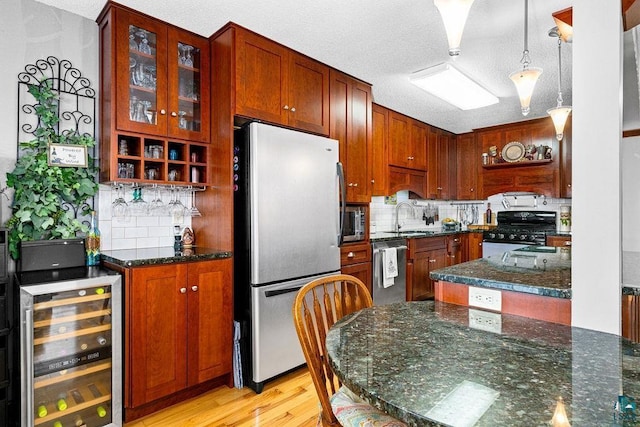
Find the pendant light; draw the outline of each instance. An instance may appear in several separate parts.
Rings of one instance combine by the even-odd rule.
[[[543,70],[541,68],[533,67],[529,67],[530,61],[528,46],[528,0],[524,0],[525,9],[524,20],[524,44],[523,55],[520,62],[523,64],[523,68],[510,74],[510,79],[514,82],[520,99],[522,115],[527,116],[531,108],[529,107],[532,94],[536,83]]]
[[[546,111],[551,117],[555,127],[557,140],[560,141],[563,139],[563,133],[565,124],[568,116],[572,110],[571,106],[562,106],[563,101],[561,89],[561,49],[562,39],[557,27],[553,27],[549,32],[549,37],[558,37],[558,89],[557,106]]]
[[[434,4],[438,9],[442,17],[447,35],[449,46],[449,56],[456,56],[460,54],[460,44],[462,35],[471,5],[473,4],[474,0],[434,0]]]

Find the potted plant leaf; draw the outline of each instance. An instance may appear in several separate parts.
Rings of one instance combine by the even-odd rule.
[[[33,140],[19,143],[20,152],[14,170],[7,174],[7,186],[14,189],[11,217],[6,224],[9,234],[9,253],[13,259],[19,259],[19,243],[23,241],[65,238],[74,238],[79,233],[85,233],[88,229],[88,225],[77,218],[89,213],[92,209],[86,202],[98,192],[98,186],[95,180],[96,170],[93,158],[88,157],[87,167],[65,167],[50,165],[48,151],[50,144],[66,144],[92,147],[96,144],[92,136],[80,133],[76,130],[59,131],[58,95],[46,80],[37,85],[28,85],[28,92],[35,98],[34,113],[38,121]]]

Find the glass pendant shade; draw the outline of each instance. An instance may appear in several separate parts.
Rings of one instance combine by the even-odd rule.
[[[551,117],[553,121],[556,133],[556,139],[560,142],[563,138],[563,133],[565,124],[568,116],[571,112],[572,108],[568,106],[563,106],[559,105],[559,106],[547,110],[547,112]]]
[[[438,8],[444,23],[449,45],[449,56],[456,56],[460,54],[460,44],[462,35],[471,5],[473,4],[474,0],[434,0],[434,4]]]
[[[531,67],[511,73],[509,77],[514,82],[520,99],[522,113],[524,116],[528,115],[530,108],[530,101],[537,81],[542,72],[542,68]]]

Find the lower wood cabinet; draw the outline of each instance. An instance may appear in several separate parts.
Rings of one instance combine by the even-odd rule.
[[[372,273],[371,250],[371,245],[368,243],[360,243],[356,244],[347,244],[341,247],[341,273],[351,275],[361,280],[367,287],[371,295],[372,293]]]
[[[449,258],[447,250],[447,240],[445,236],[432,237],[408,240],[409,250],[407,260],[407,273],[408,299],[414,301],[428,299],[434,297],[434,283],[429,276],[431,271],[440,268],[446,267]]]
[[[463,262],[463,240],[462,235],[448,235],[447,238],[447,266],[451,266]]]
[[[622,314],[622,336],[634,342],[640,342],[640,296],[632,295],[622,295],[622,306],[621,310]]]
[[[570,235],[550,235],[546,237],[546,245],[554,247],[570,247],[571,245],[572,239]]]
[[[232,294],[232,259],[227,259],[131,268],[125,273],[130,279],[126,285],[125,314],[125,408],[136,408],[169,396],[191,387],[230,373],[232,369],[232,338],[233,317]],[[135,417],[127,416],[127,421]]]
[[[477,259],[482,258],[483,232],[471,232],[466,235],[467,237],[467,258],[463,261],[471,261]]]

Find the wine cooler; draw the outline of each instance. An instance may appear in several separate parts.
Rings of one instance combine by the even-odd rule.
[[[117,426],[122,425],[122,396],[121,279],[119,275],[97,275],[97,277],[86,276],[80,279],[55,281],[20,287],[21,355],[22,386],[21,407],[22,426],[68,427]]]

